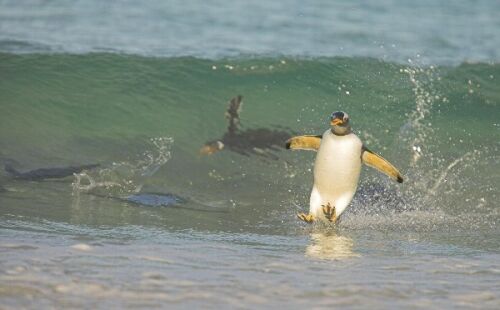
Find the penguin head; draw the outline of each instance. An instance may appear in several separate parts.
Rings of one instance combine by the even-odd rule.
[[[224,143],[220,141],[216,140],[217,141],[211,141],[206,143],[199,151],[200,155],[210,155],[219,151],[223,149],[224,147]]]
[[[340,111],[339,111],[331,113],[330,122],[332,132],[337,135],[345,135],[351,132],[350,119],[347,113]]]

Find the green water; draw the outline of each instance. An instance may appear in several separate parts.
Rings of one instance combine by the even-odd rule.
[[[500,233],[499,229],[500,145],[500,35],[499,2],[491,0],[463,1],[430,0],[328,1],[190,1],[172,0],[128,1],[0,0],[0,309],[86,308],[249,309],[262,308],[500,309]],[[402,172],[406,182],[398,184],[370,168],[363,168],[356,196],[336,227],[309,226],[297,219],[295,213],[308,211],[314,158],[313,152],[258,149],[244,156],[227,149],[208,157],[198,155],[201,146],[222,137],[228,125],[224,115],[229,99],[243,94],[242,130],[261,128],[318,135],[327,129],[329,114],[339,109],[349,113],[354,131],[370,149],[384,156]],[[63,178],[36,182],[16,179],[2,170],[5,163],[23,172],[43,168],[98,164],[99,168]],[[178,195],[186,202],[177,206],[149,206],[126,201],[130,194]]]
[[[34,300],[44,307],[121,307],[125,306],[234,307],[243,304],[259,306],[354,306],[368,302],[381,309],[389,305],[404,307],[498,306],[499,253],[498,206],[500,131],[500,64],[466,63],[456,66],[409,66],[367,58],[339,57],[321,58],[243,57],[232,59],[161,58],[107,54],[61,55],[17,55],[0,53],[0,164],[13,161],[19,170],[97,163],[102,167],[84,174],[98,184],[89,190],[74,177],[54,181],[32,182],[16,180],[1,171],[0,214],[0,298],[10,307],[33,307]],[[363,168],[358,194],[336,228],[309,227],[295,219],[296,212],[308,210],[314,152],[275,151],[278,160],[240,155],[227,150],[204,158],[197,152],[205,142],[222,137],[227,126],[224,114],[229,99],[239,94],[245,96],[241,119],[243,128],[284,128],[304,134],[321,134],[328,126],[328,114],[339,109],[349,113],[354,130],[369,148],[383,155],[401,170],[406,182],[399,186],[370,168]],[[171,193],[190,199],[183,208],[142,207],[118,199],[135,192]],[[381,186],[377,194],[366,190],[375,184]]]

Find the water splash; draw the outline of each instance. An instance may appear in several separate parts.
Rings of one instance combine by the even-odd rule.
[[[475,157],[480,156],[481,152],[477,150],[473,150],[464,154],[464,155],[458,158],[451,163],[444,169],[441,172],[435,183],[429,191],[429,195],[435,196],[437,193],[437,191],[441,185],[445,182],[446,182],[449,172],[456,166],[466,161],[473,162]]]
[[[497,183],[499,178],[490,173],[491,169],[500,159],[498,145],[485,145],[475,144],[467,149],[461,144],[450,159],[450,153],[442,153],[443,136],[438,136],[432,122],[435,116],[433,112],[440,111],[441,105],[449,102],[446,96],[438,91],[441,78],[438,71],[433,66],[426,68],[410,67],[399,70],[408,76],[414,98],[414,108],[408,115],[407,121],[402,127],[398,137],[398,144],[403,146],[405,151],[401,153],[408,159],[408,166],[401,170],[405,176],[405,184],[399,186],[377,176],[363,180],[352,204],[352,209],[343,217],[342,226],[351,228],[367,228],[424,231],[447,230],[469,230],[481,228],[494,228],[499,216],[495,206],[495,186],[488,185]]]
[[[412,91],[415,97],[415,105],[414,109],[410,114],[407,122],[402,128],[402,140],[409,142],[413,156],[411,162],[412,167],[416,166],[418,161],[422,158],[423,152],[427,151],[424,146],[428,142],[428,138],[432,136],[434,132],[432,124],[429,120],[433,106],[440,101],[447,102],[447,98],[439,94],[434,87],[434,82],[441,79],[434,67],[432,66],[427,68],[409,67],[400,70],[400,72],[407,74],[412,87]]]
[[[145,150],[138,159],[131,161],[126,161],[114,162],[108,167],[90,172],[84,172],[74,175],[74,180],[72,184],[73,192],[77,194],[81,192],[91,192],[94,194],[105,196],[122,197],[137,193],[140,191],[147,178],[151,176],[171,158],[171,147],[173,143],[173,138],[167,137],[156,137],[149,140],[150,149]]]

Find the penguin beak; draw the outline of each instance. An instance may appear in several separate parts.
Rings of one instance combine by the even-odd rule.
[[[331,120],[331,124],[332,126],[341,125],[343,124],[343,120],[341,119],[336,118]]]

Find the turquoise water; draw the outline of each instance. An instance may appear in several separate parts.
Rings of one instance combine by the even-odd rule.
[[[41,1],[24,2],[4,1],[0,3],[0,165],[10,163],[20,170],[99,163],[99,168],[62,179],[34,182],[15,179],[0,171],[0,306],[7,308],[119,307],[210,308],[330,307],[499,308],[500,246],[498,191],[500,180],[500,101],[497,2],[480,0],[474,4],[438,2],[315,2],[306,8],[300,3],[204,3],[151,2],[141,5],[123,1],[117,3]],[[199,149],[208,141],[221,138],[228,126],[224,115],[229,99],[243,94],[242,129],[267,128],[306,134],[321,134],[328,126],[328,115],[337,109],[349,112],[354,130],[368,147],[396,164],[406,179],[400,186],[370,168],[363,168],[358,193],[337,227],[309,226],[296,220],[295,213],[308,210],[314,153],[270,149],[273,156],[241,155],[226,149],[210,156],[200,156]],[[155,207],[126,202],[126,198],[137,193],[171,194],[183,199],[180,205]]]
[[[0,50],[21,53],[31,52],[62,53],[114,52],[166,57],[191,56],[203,58],[215,58],[241,56],[279,55],[316,57],[321,56],[366,56],[406,62],[410,58],[420,57],[429,64],[444,63],[458,64],[464,61],[496,61],[500,58],[498,30],[500,26],[498,15],[500,4],[496,0],[460,1],[432,0],[416,1],[411,0],[353,1],[345,0],[333,1],[319,0],[311,1],[306,5],[297,0],[268,2],[264,1],[231,1],[214,0],[206,1],[154,0],[139,4],[124,0],[114,1],[50,1],[32,0],[28,1],[2,0],[0,15]]]

